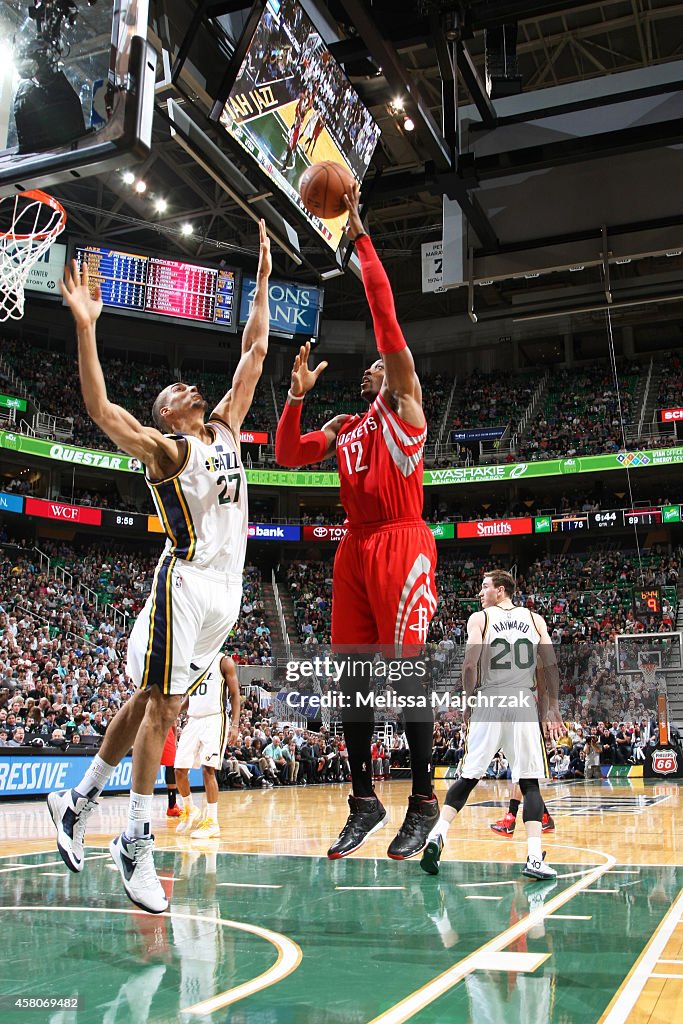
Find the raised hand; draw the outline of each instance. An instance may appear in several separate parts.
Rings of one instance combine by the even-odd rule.
[[[259,239],[260,243],[259,260],[257,276],[269,278],[272,268],[272,261],[270,249],[270,240],[267,234],[265,221],[260,218],[259,225]]]
[[[365,231],[359,212],[360,187],[357,182],[354,182],[351,192],[343,195],[344,204],[349,212],[349,216],[345,231],[352,240]]]
[[[302,396],[312,389],[320,375],[328,365],[327,361],[323,361],[314,369],[308,368],[308,360],[312,344],[308,341],[300,350],[295,358],[291,376],[291,394],[296,397]]]
[[[91,292],[89,283],[88,268],[85,261],[80,269],[77,261],[73,259],[71,270],[66,265],[64,280],[60,281],[60,288],[63,296],[70,308],[77,326],[87,327],[93,325],[99,317],[102,311],[103,305],[100,286],[96,285]]]

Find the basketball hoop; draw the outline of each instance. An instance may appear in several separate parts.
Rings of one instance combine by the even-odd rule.
[[[19,193],[15,197],[0,198],[0,322],[10,319],[20,319],[24,313],[24,286],[31,268],[46,252],[65,227],[66,215],[64,208],[55,198],[38,189]]]

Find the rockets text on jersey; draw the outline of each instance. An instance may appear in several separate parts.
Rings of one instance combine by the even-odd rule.
[[[390,405],[388,400],[381,392],[364,415],[350,416],[343,424],[335,442],[340,480],[340,496],[350,526],[404,519],[421,519],[423,504],[423,454],[427,431],[427,426],[416,427],[406,423]]]

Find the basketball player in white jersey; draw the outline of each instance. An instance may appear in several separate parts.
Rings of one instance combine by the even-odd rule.
[[[154,573],[151,593],[129,637],[127,670],[138,689],[111,722],[100,749],[81,782],[74,789],[48,796],[48,807],[57,831],[58,849],[70,870],[81,871],[84,864],[83,843],[87,819],[112,772],[134,743],[129,815],[126,831],[111,842],[110,851],[130,899],[143,910],[161,914],[169,904],[155,870],[151,826],[152,795],[166,733],[176,719],[185,692],[200,673],[208,670],[237,618],[240,606],[248,521],[245,473],[240,460],[239,429],[250,407],[268,348],[268,280],[271,268],[270,245],[262,220],[256,291],[232,385],[205,422],[207,404],[195,386],[176,381],[159,393],[152,410],[155,427],[145,427],[123,408],[109,401],[97,353],[95,326],[103,307],[99,286],[90,290],[87,266],[67,268],[61,290],[75,320],[81,388],[88,415],[119,448],[144,463],[147,481],[168,539]]]
[[[557,740],[563,728],[558,704],[559,680],[553,646],[543,617],[528,609],[515,606],[512,600],[515,590],[515,580],[507,571],[495,570],[484,576],[479,596],[483,610],[470,615],[467,629],[467,642],[463,667],[463,685],[466,698],[473,700],[478,683],[479,700],[465,717],[469,722],[460,778],[449,789],[439,820],[430,833],[421,862],[422,869],[429,874],[437,874],[445,837],[452,821],[462,808],[498,750],[502,749],[510,764],[513,782],[519,782],[524,799],[523,816],[527,832],[528,856],[523,873],[537,879],[553,879],[557,873],[544,860],[541,844],[543,804],[538,779],[549,777],[543,732],[548,739]],[[535,689],[537,659],[542,667],[543,692],[539,694],[540,708],[536,703]],[[542,734],[539,713],[543,724]]]
[[[221,836],[217,816],[218,786],[215,771],[220,770],[226,745],[236,743],[239,727],[240,699],[238,677],[231,657],[219,653],[208,670],[191,683],[181,710],[187,705],[187,722],[181,733],[174,764],[178,789],[184,803],[176,830],[178,834],[190,834],[191,838],[213,839]],[[203,819],[199,809],[193,803],[189,780],[189,769],[201,767],[206,797],[206,813]],[[228,699],[229,697],[231,722],[228,728]]]

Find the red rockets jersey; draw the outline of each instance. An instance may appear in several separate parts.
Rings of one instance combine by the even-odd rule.
[[[380,393],[364,415],[350,415],[337,436],[336,451],[340,481],[340,496],[350,527],[399,519],[421,519],[423,507],[423,453],[428,427],[414,427],[402,420]]]

